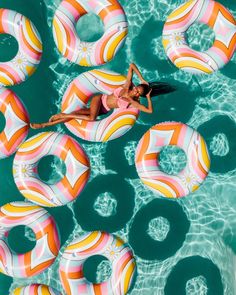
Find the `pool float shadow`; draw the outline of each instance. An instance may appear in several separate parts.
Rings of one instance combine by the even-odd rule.
[[[186,258],[181,260],[175,265],[167,279],[166,285],[164,291],[165,295],[173,295],[173,289],[175,294],[182,295],[186,295],[186,283],[193,278],[200,276],[202,276],[206,279],[207,283],[207,295],[223,295],[224,293],[222,281],[219,269],[211,260],[204,258],[200,256],[194,256]]]
[[[1,195],[0,202],[0,206],[2,206],[11,201],[22,201],[23,197],[17,188],[15,184],[12,171],[13,161],[15,154],[7,158],[1,160],[1,165],[3,168],[4,173],[2,173],[0,179]],[[9,192],[9,188],[11,188],[10,193]]]
[[[220,72],[227,77],[231,79],[234,79],[235,81],[236,77],[236,63],[231,61],[221,69]]]
[[[178,82],[174,80],[169,82],[172,85],[176,87],[175,91],[171,93],[157,97],[152,98],[154,110],[152,114],[141,113],[140,118],[145,122],[153,125],[159,123],[167,121],[174,121],[178,122],[187,123],[192,116],[196,103],[196,97],[201,96],[202,91],[198,89],[196,91],[190,90],[186,84]]]
[[[62,206],[60,207],[50,208],[46,208],[46,209],[54,218],[56,222],[59,232],[61,244],[62,245],[66,242],[74,228],[74,224],[73,217],[71,210],[66,206]]]
[[[144,207],[140,210],[139,210],[135,216],[129,232],[129,242],[133,249],[135,254],[143,259],[150,260],[164,260],[172,256],[180,249],[184,242],[188,231],[190,226],[190,223],[185,213],[182,208],[177,202],[166,200],[159,199],[155,199]],[[169,231],[167,234],[166,238],[162,241],[155,240],[149,236],[148,232],[148,228],[149,222],[153,219],[158,217],[162,217],[168,220],[170,227]]]
[[[0,273],[0,294],[9,294],[9,289],[10,289],[12,282],[13,284],[13,279],[11,277],[7,276],[4,274]]]
[[[76,218],[78,222],[84,230],[89,231],[93,231],[97,230],[104,231],[111,233],[121,229],[125,226],[132,216],[134,207],[134,191],[130,184],[124,180],[123,175],[110,175],[108,176],[98,176],[89,183],[87,185],[85,190],[81,194],[76,201],[74,206],[74,210]],[[107,192],[111,193],[117,203],[115,210],[111,211],[109,215],[103,216],[98,213],[102,211],[101,207],[99,211],[94,209],[94,205],[98,196]],[[105,204],[99,203],[103,206]]]
[[[236,143],[235,139],[236,127],[236,123],[231,119],[227,116],[223,115],[219,115],[206,122],[199,127],[198,131],[204,138],[208,146],[211,159],[211,166],[210,170],[215,173],[226,173],[236,168]],[[227,138],[228,142],[229,150],[227,154],[222,156],[218,155],[214,155],[210,148],[209,148],[212,140],[215,135],[220,133],[224,134]]]
[[[150,71],[158,70],[159,73],[165,75],[171,74],[179,70],[170,62],[169,62],[167,56],[165,60],[160,59],[157,54],[153,53],[151,43],[153,39],[157,38],[162,36],[162,32],[164,24],[164,22],[158,21],[155,20],[153,16],[145,22],[138,36],[133,39],[131,49],[135,56],[136,62],[141,66]],[[164,49],[162,46],[163,51],[164,53]],[[161,43],[161,37],[160,40]]]

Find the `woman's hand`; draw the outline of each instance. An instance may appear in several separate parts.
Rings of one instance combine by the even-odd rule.
[[[142,79],[141,82],[141,84],[144,84],[149,85],[149,84],[146,80]]]
[[[146,95],[147,98],[151,98],[152,87],[150,90]]]

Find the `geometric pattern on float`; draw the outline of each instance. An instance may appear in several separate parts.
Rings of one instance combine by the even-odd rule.
[[[164,122],[156,125],[150,128],[142,137],[137,147],[135,160],[137,172],[143,183],[156,193],[164,197],[173,198],[177,198],[185,196],[198,189],[200,185],[205,179],[208,174],[210,167],[210,160],[207,146],[203,137],[199,133],[183,123],[173,122]],[[158,159],[163,146],[174,145],[180,147],[185,152],[187,159],[186,167],[176,175],[170,175],[163,172],[160,168]]]
[[[16,151],[18,147],[26,138],[28,134],[29,126],[29,118],[28,113],[26,109],[21,101],[14,92],[3,87],[0,90],[0,111],[4,115],[6,124],[4,130],[0,134],[0,159],[7,157],[11,155]]]
[[[56,224],[52,216],[43,208],[28,202],[14,202],[6,204],[0,208],[0,222],[1,226],[0,231],[0,272],[13,277],[24,278],[33,276],[42,272],[50,266],[54,261],[59,252],[60,244],[59,236]],[[35,234],[36,240],[36,245],[31,251],[21,254],[14,253],[9,246],[7,237],[10,231],[14,226],[24,225],[30,227]]]
[[[18,52],[16,56],[11,60],[6,62],[0,62],[0,85],[6,85],[6,86],[18,84],[22,82],[35,72],[36,68],[40,61],[42,54],[42,42],[39,34],[36,28],[30,20],[21,14],[11,10],[7,9],[0,9],[0,34],[4,33],[9,34],[15,37],[18,43]]]
[[[128,25],[125,13],[118,1],[114,0],[105,0],[97,1],[93,0],[89,1],[85,0],[63,0],[56,11],[53,21],[53,34],[56,45],[60,53],[69,60],[82,66],[95,66],[103,64],[111,60],[116,54],[125,42],[128,31]],[[100,17],[104,24],[104,34],[97,42],[85,42],[80,40],[76,31],[76,24],[80,17],[88,13],[94,13]]]
[[[109,94],[113,93],[115,89],[119,87],[125,83],[126,78],[120,74],[106,70],[91,70],[80,75],[71,82],[64,95],[62,101],[62,112],[66,113],[85,108],[92,95],[99,93]],[[85,140],[97,142],[106,142],[117,138],[123,135],[130,130],[137,120],[139,113],[137,109],[131,107],[126,109],[116,109],[107,117],[103,119],[94,121],[90,121],[74,119],[64,124],[75,135]]]
[[[121,239],[111,234],[99,231],[95,231],[86,234],[76,239],[70,243],[65,250],[61,258],[59,269],[61,281],[67,295],[73,295],[82,294],[93,295],[122,295],[127,293],[132,283],[136,269],[136,263],[132,251],[128,245],[124,243]],[[110,261],[112,269],[111,277],[106,281],[96,284],[91,283],[84,277],[83,270],[84,261],[94,255],[101,255],[105,257]]]
[[[54,289],[53,289],[50,287],[45,285],[33,284],[32,285],[21,287],[16,288],[13,292],[12,295],[48,295],[61,295],[61,293],[60,293]]]
[[[169,15],[163,29],[163,45],[169,59],[179,68],[195,74],[206,73],[211,73],[223,67],[227,63],[229,62],[235,51],[236,47],[236,21],[231,13],[221,4],[212,0],[191,0],[178,7],[178,8]],[[209,26],[215,32],[215,40],[213,46],[204,52],[195,51],[189,47],[186,40],[185,33],[191,25],[196,22],[204,23]]]
[[[83,189],[87,182],[90,174],[90,165],[89,160],[83,149],[74,139],[69,136],[54,132],[43,132],[30,138],[21,145],[15,156],[13,164],[13,174],[15,182],[19,190],[24,197],[35,203],[43,206],[52,207],[64,205],[76,199]],[[65,163],[66,169],[66,173],[60,181],[54,184],[47,184],[40,179],[38,173],[38,164],[41,158],[49,155],[53,155],[59,158]]]

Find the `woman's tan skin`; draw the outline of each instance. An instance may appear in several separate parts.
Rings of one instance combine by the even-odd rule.
[[[97,116],[103,113],[102,110],[102,102],[101,100],[102,94],[93,96],[91,100],[90,107],[82,109],[69,113],[70,114],[61,113],[54,115],[49,119],[49,122],[40,124],[34,123],[30,124],[31,128],[36,129],[42,128],[55,125],[60,123],[64,123],[69,121],[73,119],[79,119],[83,120],[92,121],[96,120]],[[132,82],[133,73],[137,73],[136,74],[140,80],[141,84],[149,84],[144,79],[142,75],[139,70],[135,64],[131,63],[128,71],[126,83],[122,86],[123,88],[121,91],[120,96],[122,96],[122,99],[128,101],[130,106],[136,108],[143,112],[152,113],[153,111],[152,103],[150,93],[151,95],[151,89],[146,96],[148,103],[147,107],[139,103],[140,97],[143,93],[143,89],[142,86],[134,86]],[[118,108],[117,99],[113,93],[107,96],[107,105],[110,109],[114,109]]]

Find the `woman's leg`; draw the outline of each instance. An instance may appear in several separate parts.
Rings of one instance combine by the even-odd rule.
[[[56,125],[58,124],[67,122],[71,120],[71,118],[62,118],[64,119],[59,119],[51,122],[39,123],[30,123],[30,127],[33,129],[39,129],[47,127]]]
[[[72,119],[77,119],[89,121],[94,121],[100,113],[102,105],[102,103],[101,99],[102,95],[97,95],[93,97],[90,104],[89,113],[87,114],[82,114],[81,115],[80,110],[69,114],[64,114],[63,118],[64,117],[66,117]]]
[[[62,113],[57,114],[52,116],[49,120],[49,122],[58,121],[56,120],[62,119],[71,115],[72,115],[71,119],[78,119],[90,120],[92,121],[96,119],[100,112],[101,106],[102,106],[102,102],[101,99],[102,95],[101,94],[99,95],[93,96],[90,104],[90,108],[86,108],[78,110],[79,111],[74,111],[68,114]]]
[[[91,101],[90,108],[89,120],[93,121],[96,120],[97,116],[101,113],[100,112],[102,105],[102,101],[101,99],[102,95],[100,94],[101,95],[97,95],[93,97]]]
[[[74,111],[68,114],[72,115],[89,115],[90,113],[90,108],[83,108],[85,109],[81,109],[77,111]],[[49,122],[58,121],[56,120],[60,119],[64,118],[65,114],[66,113],[60,113],[56,114],[50,117]]]
[[[69,114],[63,114],[65,113],[58,114],[60,118],[44,123],[36,124],[38,123],[32,123],[30,124],[31,128],[36,129],[38,129],[56,125],[60,123],[64,123],[69,121],[73,119],[79,119],[83,120],[92,121],[96,120],[97,116],[99,115],[100,111],[102,105],[101,98],[102,95],[97,95],[93,97],[91,101],[90,108],[86,109],[82,109],[77,111],[72,112]],[[81,113],[86,113],[84,114]]]

